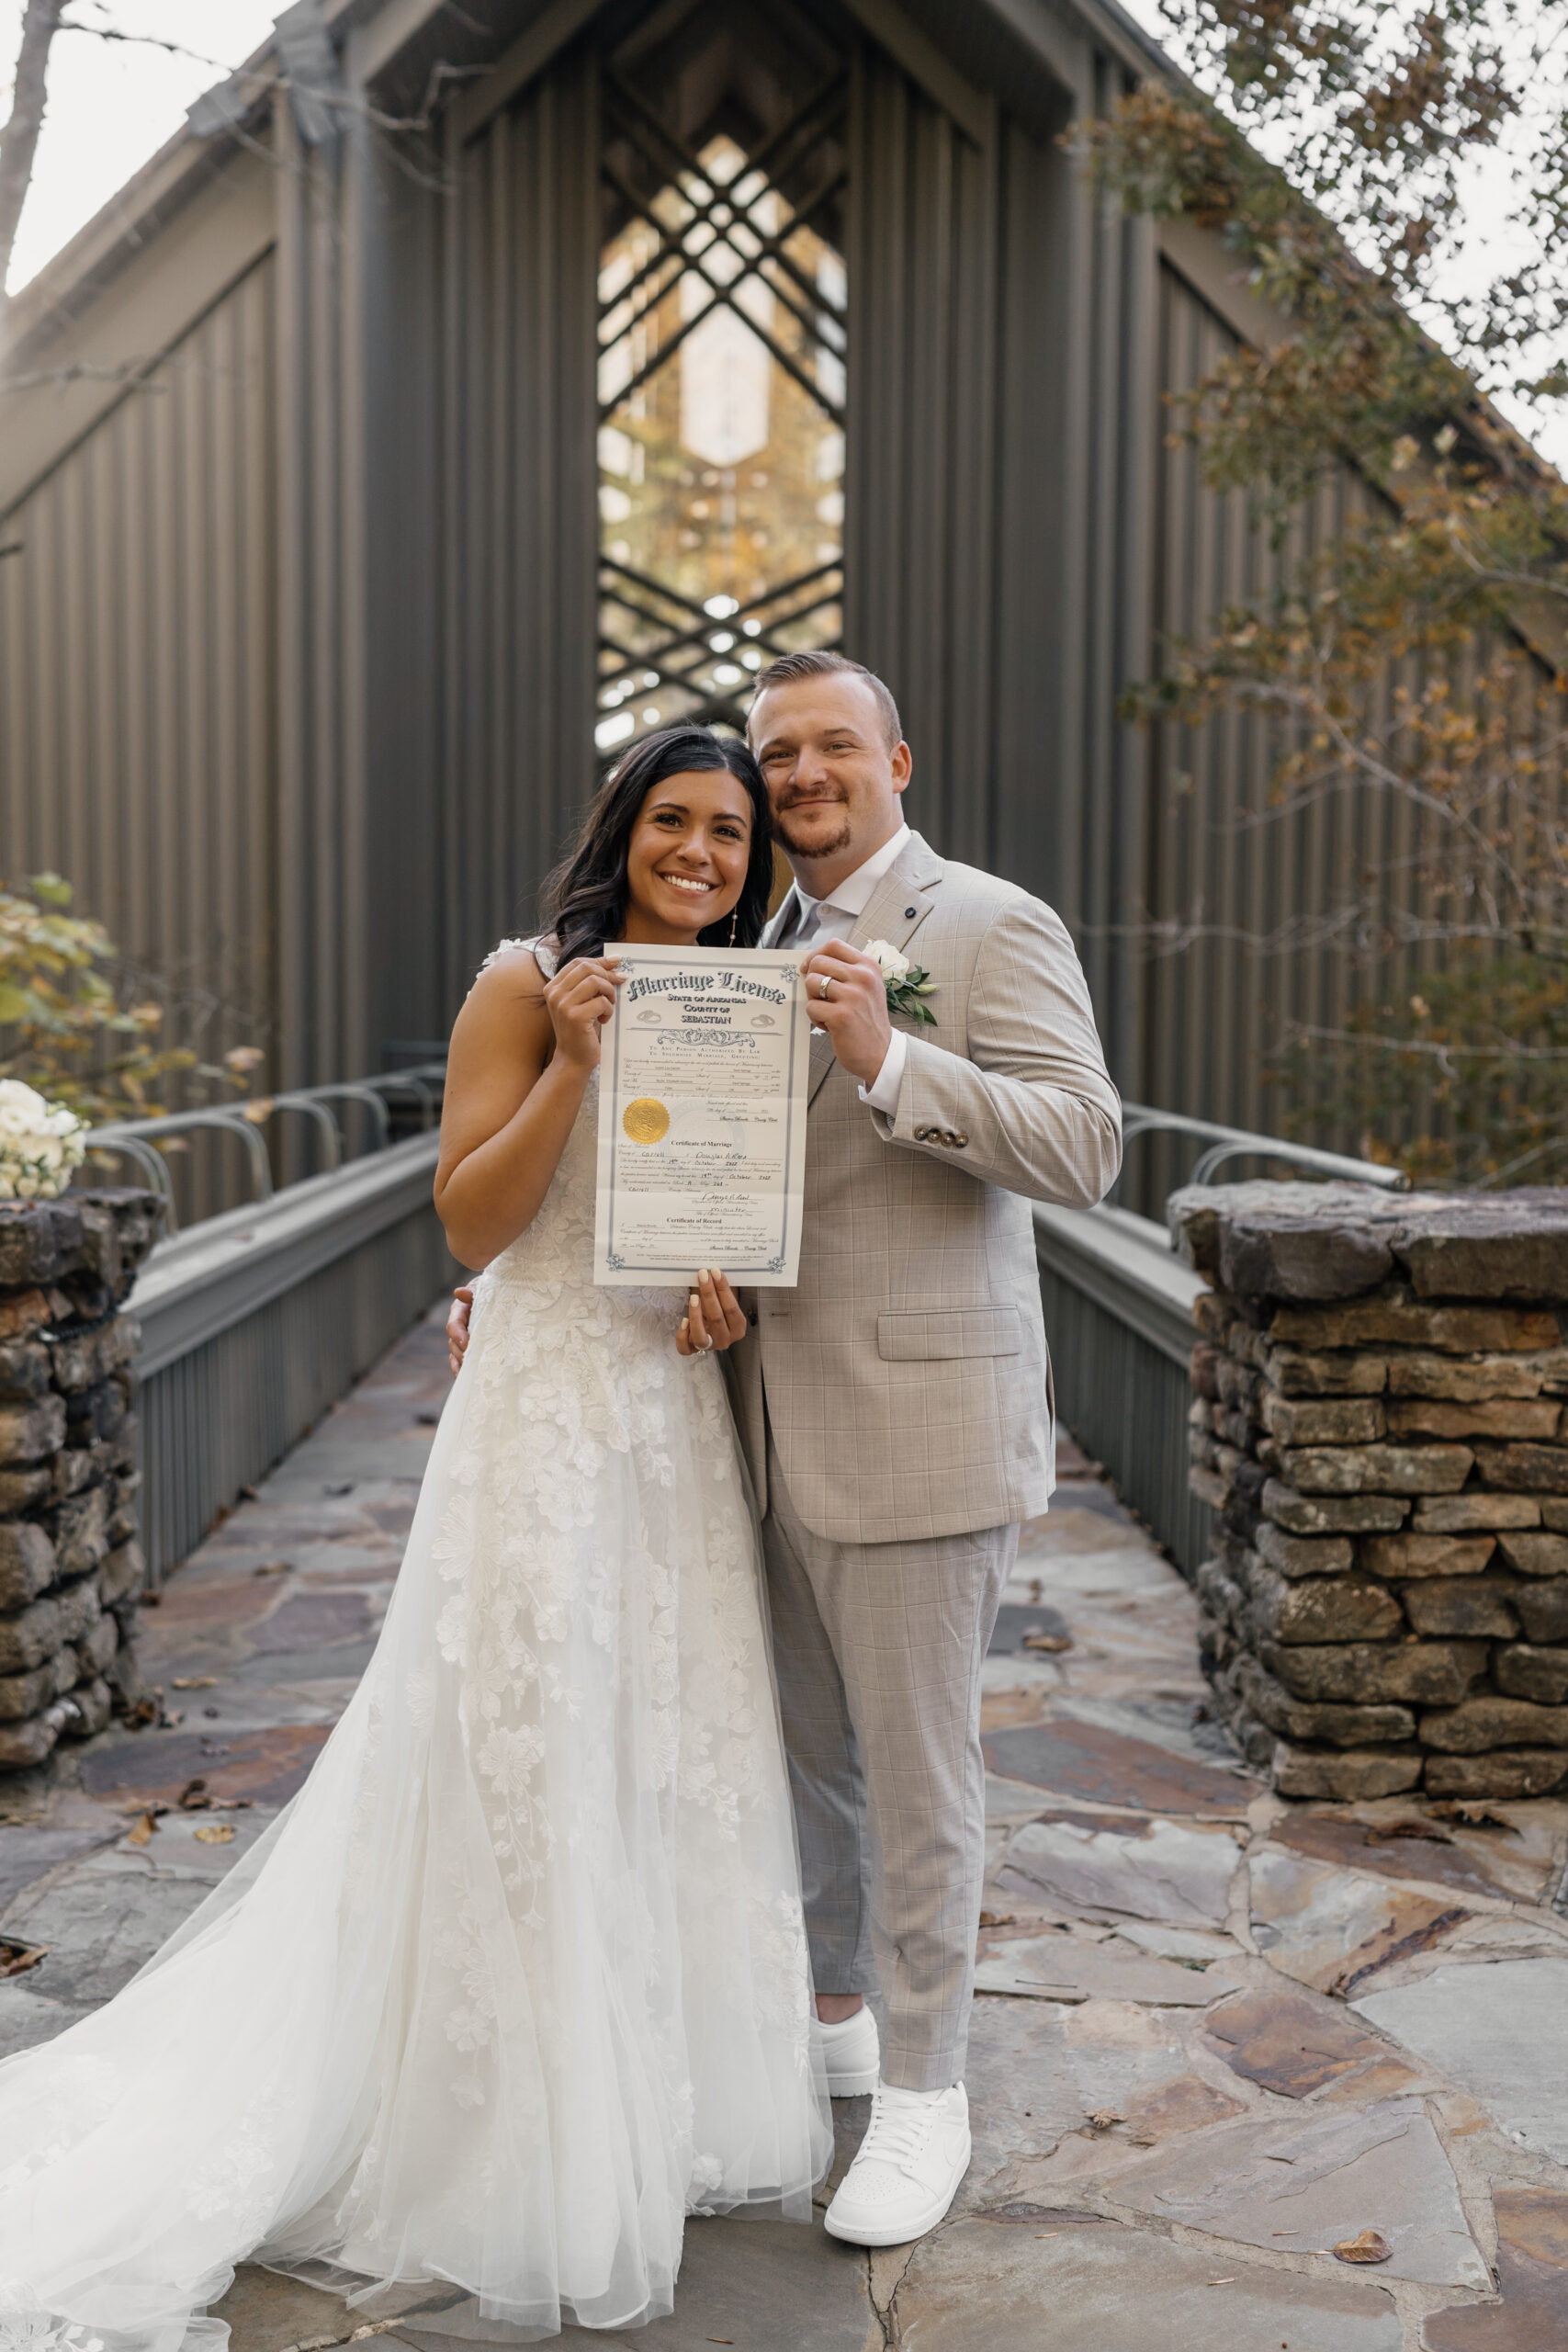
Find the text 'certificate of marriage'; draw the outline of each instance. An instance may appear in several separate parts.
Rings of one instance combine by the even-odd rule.
[[[793,1286],[797,1280],[804,1181],[809,1021],[796,953],[627,944],[606,949],[626,976],[604,1034],[598,1142],[594,1281],[600,1285],[689,1285],[701,1267],[719,1268],[738,1285]]]

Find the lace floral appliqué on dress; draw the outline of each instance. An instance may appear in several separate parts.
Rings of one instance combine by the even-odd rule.
[[[224,2324],[200,2317],[247,2256],[339,2289],[362,2323],[420,2304],[419,2330],[523,2341],[578,2324],[621,2327],[670,2311],[686,2215],[766,2199],[804,2222],[831,2145],[825,2098],[810,2055],[808,1972],[785,1773],[761,1617],[755,1534],[718,1365],[675,1356],[679,1293],[595,1289],[591,1280],[597,1091],[593,1082],[535,1224],[477,1280],[472,1343],[440,1427],[378,1650],[303,1791],[216,1892],[118,1999],[50,2044],[0,2064],[0,2351],[217,2352]]]

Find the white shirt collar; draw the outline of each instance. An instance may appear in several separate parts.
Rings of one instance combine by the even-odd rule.
[[[795,895],[807,919],[818,905],[832,907],[856,917],[863,913],[877,887],[912,836],[908,823],[901,824],[895,835],[818,902],[804,891],[797,878],[794,886]]]

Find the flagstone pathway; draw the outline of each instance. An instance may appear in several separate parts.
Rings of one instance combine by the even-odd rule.
[[[976,2157],[947,2224],[919,2245],[870,2256],[765,2220],[693,2222],[674,2317],[621,2336],[568,2331],[563,2341],[643,2352],[1566,2352],[1568,2324],[1568,1805],[1553,1800],[1446,1810],[1409,1797],[1352,1805],[1285,1804],[1242,1773],[1203,1709],[1190,1589],[1066,1440],[1062,1486],[1050,1516],[1028,1527],[985,1676],[990,1856],[969,2072]],[[111,1731],[37,1773],[0,1781],[0,1944],[45,1955],[0,1984],[0,2053],[46,2039],[118,1988],[296,1789],[365,1667],[393,1580],[447,1375],[437,1321],[411,1333],[197,1552],[146,1615],[142,1661],[172,1719],[168,1727]],[[383,2315],[247,2267],[222,2304],[236,2352],[333,2346],[362,2335],[446,2352],[454,2338],[419,2323],[451,2298],[429,2290]],[[863,2129],[867,2101],[840,2104],[837,2177]],[[1374,2264],[1341,2258],[1372,2232]]]

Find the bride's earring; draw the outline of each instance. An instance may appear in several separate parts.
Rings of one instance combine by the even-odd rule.
[[[732,921],[728,944],[732,947],[736,945],[738,924],[738,903],[732,913]]]

